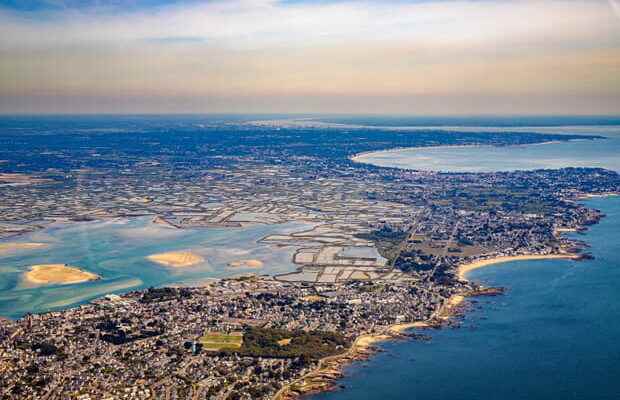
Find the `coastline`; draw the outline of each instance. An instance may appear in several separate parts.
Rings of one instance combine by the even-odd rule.
[[[561,141],[554,140],[556,141],[550,141],[531,143],[527,143],[498,146],[491,144],[466,144],[448,145],[426,146],[396,147],[383,150],[366,151],[354,154],[348,157],[349,160],[356,163],[374,165],[373,164],[359,159],[369,155],[382,153],[383,154],[397,153],[404,150],[414,150],[418,149],[425,150],[464,148],[502,147],[514,147],[535,146],[562,143]],[[570,139],[565,142],[568,142],[579,139]],[[432,171],[435,172],[444,172],[442,171]]]
[[[447,299],[439,309],[427,320],[393,324],[386,327],[381,332],[361,334],[357,336],[349,348],[343,353],[327,357],[319,360],[317,367],[292,382],[285,385],[274,395],[273,400],[289,400],[296,399],[302,396],[333,390],[337,380],[343,376],[342,368],[354,361],[364,360],[371,356],[376,350],[373,345],[385,341],[409,337],[405,332],[413,328],[422,329],[429,329],[438,328],[450,318],[456,315],[461,308],[466,297],[481,294],[477,292],[455,294]]]
[[[303,394],[332,390],[335,386],[334,382],[342,376],[342,367],[353,361],[364,359],[372,355],[374,351],[372,347],[379,342],[406,337],[405,331],[414,328],[435,328],[440,326],[461,310],[462,304],[467,297],[481,294],[477,292],[462,292],[446,299],[437,313],[427,320],[389,325],[380,332],[358,336],[348,350],[341,354],[335,355],[319,361],[319,366],[287,386],[299,385],[308,391]],[[579,254],[559,254],[504,256],[491,258],[460,265],[458,269],[458,276],[465,281],[465,275],[473,270],[499,263],[540,259],[579,259]],[[284,392],[276,398],[283,399],[294,398],[298,395],[292,395],[287,392]]]
[[[580,200],[584,200],[598,198],[612,197],[616,197],[620,195],[620,193],[612,192],[606,192],[602,193],[582,193],[578,195],[577,199]]]
[[[335,381],[342,377],[342,368],[353,361],[366,359],[371,355],[373,351],[372,347],[375,343],[395,338],[395,336],[385,333],[377,333],[373,334],[364,334],[357,337],[346,351],[340,354],[329,356],[319,360],[317,367],[304,375],[285,385],[274,395],[273,400],[287,400],[296,399],[303,395],[313,394],[328,391],[333,389]],[[395,327],[401,324],[396,324]]]
[[[460,265],[458,269],[459,278],[467,281],[466,276],[468,273],[477,269],[498,264],[515,261],[554,259],[579,260],[582,257],[578,254],[561,254],[507,256],[490,258]],[[449,304],[460,305],[467,297],[481,295],[491,295],[500,294],[502,290],[490,288],[488,289],[482,289],[478,291],[454,295],[446,300],[437,315],[440,316],[442,310],[445,310]],[[290,395],[283,397],[275,397],[281,400],[298,398],[304,395],[311,395],[320,392],[335,390],[339,385],[333,381],[343,376],[341,370],[338,370],[339,375],[334,378],[326,376],[326,381],[322,385],[318,385],[312,391],[298,394],[297,397]],[[431,319],[427,321],[421,321],[392,325],[386,330],[400,333],[412,328],[434,328],[441,325]],[[399,337],[387,334],[376,334],[372,335],[362,335],[358,338],[364,338],[363,342],[369,346],[382,341],[398,338]],[[612,197],[618,197],[620,194],[616,193],[603,193],[605,194],[583,195],[584,199]],[[555,230],[559,233],[578,231],[577,229],[569,228]],[[448,318],[455,315],[458,309],[454,308],[449,313]],[[349,352],[355,355],[355,350],[352,346]],[[368,355],[372,354],[372,350],[367,350]],[[343,362],[339,367],[341,368],[347,363]],[[308,375],[314,374],[311,371]],[[350,360],[355,361],[355,357]]]
[[[490,288],[483,288],[478,290],[457,293],[446,299],[442,305],[429,319],[425,320],[393,324],[388,326],[379,332],[362,334],[357,337],[346,352],[319,360],[316,368],[292,382],[282,387],[274,396],[274,400],[287,400],[296,399],[302,396],[333,390],[337,380],[343,376],[342,368],[354,361],[367,359],[375,351],[373,347],[376,343],[407,337],[406,332],[411,329],[426,329],[439,328],[460,312],[467,297],[483,295],[497,295],[502,293],[504,289]],[[503,256],[486,259],[459,265],[458,270],[458,278],[467,282],[465,275],[474,270],[497,264],[518,261],[553,259],[579,259],[580,255],[570,254],[556,254],[534,255]]]
[[[460,265],[458,268],[458,278],[467,282],[466,276],[469,272],[488,266],[503,263],[518,261],[554,259],[578,259],[582,256],[575,254],[551,254],[539,255],[534,254],[530,255],[502,256],[479,260],[469,263]]]
[[[380,153],[384,154],[397,153],[404,150],[409,150],[422,149],[426,150],[430,149],[453,148],[471,148],[475,147],[492,146],[490,145],[471,144],[469,145],[449,145],[427,146],[400,147],[395,147],[383,150],[379,150],[367,151],[354,154],[348,157],[349,160],[356,163],[374,165],[374,164],[360,160],[360,158],[373,154],[377,154]]]

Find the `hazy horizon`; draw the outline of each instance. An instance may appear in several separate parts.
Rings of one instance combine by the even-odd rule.
[[[100,112],[55,112],[51,111],[45,112],[0,112],[0,116],[9,117],[84,117],[127,116],[180,117],[184,116],[193,117],[207,117],[211,116],[218,117],[284,117],[294,119],[341,118],[347,117],[356,118],[397,118],[439,120],[497,119],[506,120],[524,118],[533,120],[540,119],[545,119],[610,120],[615,124],[620,122],[620,113],[598,114],[588,114],[570,113],[564,114],[554,113],[542,114],[538,113],[506,114],[487,114],[483,113],[473,114],[440,114],[426,113],[422,114],[408,113],[376,113],[368,112],[362,113],[322,112],[318,113],[306,112],[200,112],[124,112],[120,111]]]
[[[384,1],[330,0],[315,2],[300,0],[230,0],[226,1],[120,0],[105,2],[94,0],[0,0],[0,114],[161,114],[194,113],[434,115],[620,115],[620,8],[615,0],[475,0],[388,0]]]

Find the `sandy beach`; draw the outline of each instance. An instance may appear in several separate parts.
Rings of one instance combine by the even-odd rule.
[[[369,163],[365,158],[372,155],[396,153],[412,150],[417,151],[452,149],[459,148],[457,149],[468,148],[485,148],[496,147],[491,144],[456,144],[452,145],[448,144],[448,145],[423,146],[403,147],[395,147],[383,150],[374,150],[357,153],[349,157],[349,160],[359,163]],[[514,148],[546,145],[562,143],[561,141],[555,140],[548,140],[550,141],[531,143],[515,144],[511,144],[510,147],[516,147]],[[584,194],[585,197],[599,197],[602,195],[596,195]],[[617,195],[617,193],[606,193],[601,196],[613,195]],[[573,139],[569,141],[576,141],[580,139]]]
[[[396,335],[384,334],[364,334],[357,337],[348,350],[342,353],[327,357],[320,360],[317,367],[308,373],[281,388],[273,397],[275,400],[298,399],[300,395],[304,395],[326,391],[333,387],[333,382],[342,376],[342,367],[347,364],[353,361],[367,358],[373,353],[372,347],[375,343],[393,338]]]
[[[24,278],[27,283],[35,285],[56,284],[74,284],[101,279],[98,275],[82,270],[77,267],[71,266],[64,264],[42,264],[31,266],[30,270],[24,274]]]
[[[338,378],[342,377],[342,370],[343,366],[357,360],[366,359],[374,353],[374,345],[380,342],[404,337],[406,331],[415,328],[422,329],[438,326],[442,320],[447,319],[466,298],[461,295],[456,295],[446,301],[439,311],[439,316],[433,316],[427,321],[419,321],[395,324],[386,327],[382,332],[370,334],[362,334],[357,337],[346,352],[321,359],[315,369],[284,387],[273,397],[277,400],[296,399],[303,395],[330,390]]]
[[[168,267],[177,268],[189,267],[204,262],[204,258],[196,254],[192,253],[188,251],[172,251],[174,252],[169,252],[154,254],[146,257],[151,261]]]
[[[22,250],[28,250],[42,248],[47,247],[47,244],[43,243],[29,242],[22,243],[15,242],[11,243],[0,243],[0,255],[6,253]]]
[[[458,273],[459,279],[466,280],[466,275],[470,272],[477,269],[496,264],[517,261],[537,260],[552,259],[576,259],[580,256],[573,254],[549,254],[547,255],[528,255],[508,256],[504,256],[481,260],[459,266]]]
[[[598,198],[611,197],[615,197],[620,195],[620,193],[612,192],[607,192],[605,193],[596,193],[598,194],[590,193],[583,193],[578,196],[578,199],[580,199],[584,200]]]
[[[465,300],[465,294],[457,294],[450,297],[443,305],[434,316],[433,320],[440,321],[446,321],[458,313],[460,307]]]
[[[393,337],[386,334],[381,334],[373,335],[367,334],[369,335],[363,335],[359,336],[352,346],[352,347],[356,347],[366,349],[378,342],[384,341]]]
[[[426,321],[416,321],[416,322],[396,324],[389,327],[389,329],[390,333],[401,334],[408,330],[416,328],[426,328],[431,327],[431,323],[430,323]]]
[[[255,259],[247,259],[249,260],[244,260],[234,261],[228,264],[229,267],[238,268],[261,268],[265,265],[262,261]]]
[[[417,321],[409,323],[394,324],[386,328],[383,333],[365,334],[359,335],[354,341],[346,352],[320,359],[317,368],[289,384],[284,386],[273,398],[277,400],[296,399],[303,395],[330,390],[334,386],[334,382],[342,376],[342,370],[343,366],[357,360],[362,360],[371,356],[375,351],[373,347],[376,343],[393,339],[402,338],[405,331],[414,328],[428,328],[436,325],[435,321],[432,319],[428,321]]]
[[[346,352],[319,360],[319,365],[314,370],[285,386],[273,398],[277,400],[296,399],[304,395],[326,391],[334,387],[334,382],[342,376],[342,367],[354,361],[367,358],[374,352],[373,346],[379,342],[405,337],[406,330],[415,329],[422,329],[439,327],[460,311],[467,296],[474,296],[482,292],[467,292],[456,294],[451,297],[427,320],[402,323],[390,325],[380,332],[372,334],[362,334],[358,336]],[[560,255],[552,258],[567,258]]]

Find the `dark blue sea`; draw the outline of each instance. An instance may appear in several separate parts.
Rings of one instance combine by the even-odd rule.
[[[620,197],[589,199],[587,205],[603,210],[608,216],[579,238],[588,242],[595,259],[581,262],[561,260],[530,261],[502,264],[474,271],[468,277],[489,286],[502,286],[508,289],[504,296],[472,299],[459,329],[430,330],[431,342],[395,341],[380,344],[381,352],[367,361],[355,363],[346,368],[342,390],[313,396],[312,400],[387,399],[504,399],[620,399]],[[162,238],[161,232],[146,221],[121,219],[106,223],[96,222],[50,228],[20,239],[48,243],[50,247],[20,255],[3,255],[0,259],[0,315],[17,317],[26,312],[40,312],[74,306],[109,292],[122,292],[148,286],[193,281],[208,277],[226,276],[227,255],[222,249],[233,239],[228,232],[213,231],[206,235],[190,232]],[[453,132],[509,131],[551,133],[594,134],[606,137],[595,141],[575,141],[532,146],[416,149],[393,153],[382,152],[367,154],[363,162],[404,168],[469,171],[503,170],[579,166],[606,167],[620,172],[620,118],[608,117],[447,118],[371,117],[344,117],[316,118],[336,130],[340,124],[347,130],[351,125],[409,130],[413,136],[417,130],[438,127],[447,135]],[[58,140],[58,131],[89,132],[91,141],[105,142],[113,132],[118,143],[155,135],[161,141],[168,133],[191,130],[240,124],[238,129],[250,130],[254,127],[244,123],[266,116],[166,117],[141,116],[109,117],[3,117],[0,122],[5,145],[22,146],[24,132],[48,137],[50,149],[58,152],[77,140],[70,135]],[[31,263],[75,262],[101,275],[103,280],[71,287],[29,288],[20,283],[20,275]],[[206,247],[217,249],[214,254],[202,254],[211,262],[200,267],[195,274],[172,273],[145,263],[144,256],[156,251]],[[288,253],[269,253],[256,242],[269,228],[243,229],[242,240],[236,240],[238,249],[269,258],[272,268],[265,273],[277,273],[293,268]],[[13,167],[26,171],[45,168],[48,156],[42,154]],[[129,244],[119,252],[112,247],[120,240]],[[75,244],[62,238],[79,237]],[[268,116],[272,119],[289,118],[285,116]],[[131,270],[122,267],[128,262],[132,264]],[[289,225],[272,229],[292,229]],[[194,136],[186,135],[191,144]]]
[[[525,261],[495,265],[472,272],[467,278],[492,286],[508,287],[504,296],[469,299],[471,310],[466,313],[460,328],[427,331],[432,337],[431,342],[403,341],[386,342],[380,345],[382,352],[365,362],[358,362],[348,367],[341,382],[345,389],[312,397],[313,400],[410,399],[439,400],[453,399],[464,400],[493,399],[512,400],[589,399],[620,399],[620,197],[590,199],[587,205],[603,210],[608,216],[579,238],[590,244],[595,260],[579,262],[564,260]]]
[[[354,363],[345,369],[345,378],[339,382],[344,388],[335,392],[312,396],[312,400],[392,399],[457,400],[496,399],[508,400],[567,399],[620,399],[620,197],[589,199],[587,205],[603,210],[607,216],[580,238],[590,244],[595,260],[579,262],[564,260],[525,261],[495,265],[472,272],[468,278],[488,286],[500,286],[508,289],[504,296],[469,299],[469,311],[465,313],[460,328],[427,331],[432,337],[431,342],[403,341],[384,342],[379,346],[382,351],[368,361]],[[617,118],[564,118],[540,117],[513,119],[478,118],[426,119],[398,117],[363,120],[340,117],[330,122],[404,127],[414,134],[416,127],[440,126],[449,131],[480,130],[483,125],[492,130],[547,132],[551,133],[600,134],[607,139],[597,141],[553,143],[538,146],[409,149],[365,154],[360,161],[387,167],[469,172],[582,166],[603,167],[620,171],[620,129]]]

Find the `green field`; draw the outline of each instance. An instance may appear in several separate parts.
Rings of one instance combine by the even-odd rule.
[[[220,332],[206,332],[204,336],[200,338],[204,350],[209,351],[236,350],[240,349],[243,343],[243,332],[232,332],[228,333]]]
[[[318,359],[344,351],[351,345],[341,334],[330,332],[322,332],[318,331],[312,332],[292,331],[268,328],[246,327],[244,331],[227,332],[215,332],[207,331],[200,339],[204,351],[231,354],[239,354],[254,357],[268,357],[291,358],[301,357],[306,360]]]

